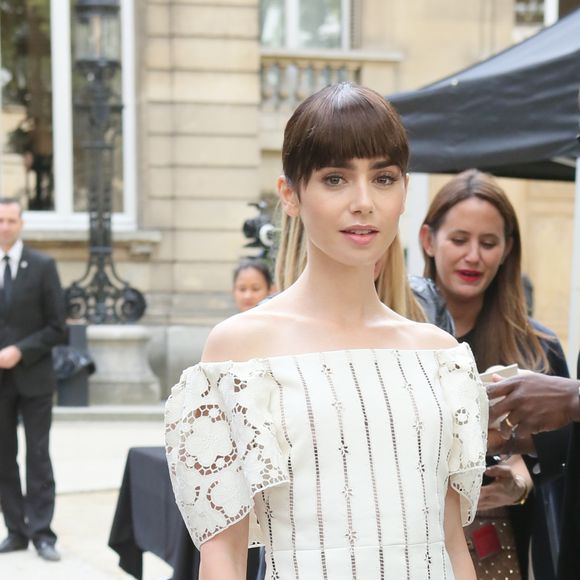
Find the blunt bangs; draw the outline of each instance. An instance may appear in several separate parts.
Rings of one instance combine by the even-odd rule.
[[[339,83],[325,88],[308,98],[298,107],[286,126],[282,155],[284,175],[295,187],[307,183],[313,172],[327,166],[338,165],[351,159],[385,158],[405,172],[408,165],[409,151],[406,133],[399,117],[390,103],[375,91],[349,83]]]

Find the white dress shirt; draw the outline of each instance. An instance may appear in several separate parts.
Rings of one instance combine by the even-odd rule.
[[[14,244],[7,253],[0,249],[0,287],[3,286],[4,274],[6,263],[4,260],[4,256],[9,255],[9,263],[13,281],[16,277],[23,249],[23,242],[19,239]]]

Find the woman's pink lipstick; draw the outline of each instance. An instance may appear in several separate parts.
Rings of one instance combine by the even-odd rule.
[[[353,242],[358,245],[363,246],[368,245],[374,238],[378,234],[378,230],[372,226],[357,225],[341,230],[342,235],[343,234]]]

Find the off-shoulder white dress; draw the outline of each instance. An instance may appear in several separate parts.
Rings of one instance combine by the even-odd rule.
[[[184,371],[166,406],[166,444],[170,472],[177,502],[196,547],[251,512],[250,542],[266,546],[267,580],[369,580],[390,579],[441,580],[454,578],[444,541],[444,504],[448,485],[460,493],[463,523],[470,522],[475,512],[485,460],[487,417],[487,400],[468,345],[439,350],[345,350],[256,359],[245,362],[201,363]]]

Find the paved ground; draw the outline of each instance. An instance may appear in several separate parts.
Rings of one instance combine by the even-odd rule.
[[[102,413],[95,417],[88,415],[71,416],[57,411],[52,431],[51,448],[57,486],[57,498],[54,528],[59,537],[57,546],[62,555],[62,562],[48,563],[41,560],[31,546],[28,551],[0,555],[0,580],[89,580],[130,579],[131,577],[118,568],[118,556],[106,546],[128,449],[134,446],[163,445],[161,412],[136,413],[126,418],[116,413]],[[144,560],[144,580],[165,580],[171,577],[171,568],[158,558],[146,553]],[[0,537],[4,538],[5,530],[0,522]]]

